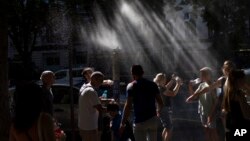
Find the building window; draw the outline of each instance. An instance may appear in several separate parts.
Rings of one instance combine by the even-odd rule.
[[[60,64],[60,60],[59,53],[45,53],[43,54],[44,58],[44,61],[46,62],[44,62],[46,66],[59,66]]]
[[[60,79],[68,77],[67,76],[67,71],[58,71],[60,72],[56,72],[55,75],[56,79]]]
[[[75,63],[78,65],[86,64],[87,62],[87,52],[77,52],[75,56]]]

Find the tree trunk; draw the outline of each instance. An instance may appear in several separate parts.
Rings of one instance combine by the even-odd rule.
[[[6,3],[5,1],[1,1],[0,4],[0,69],[1,67],[0,74],[0,141],[8,141],[9,134],[10,120],[9,102],[8,93],[8,72],[7,68],[8,63],[7,58],[8,60],[8,40],[7,27],[6,10]]]

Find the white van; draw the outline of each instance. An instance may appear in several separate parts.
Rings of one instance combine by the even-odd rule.
[[[61,69],[63,70],[59,70],[55,72],[55,84],[69,84],[69,69]],[[73,85],[75,86],[79,86],[77,85],[81,86],[83,82],[82,70],[84,69],[80,68],[72,68],[72,69]]]

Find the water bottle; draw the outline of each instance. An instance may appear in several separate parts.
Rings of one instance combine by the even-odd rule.
[[[196,79],[189,81],[193,84],[191,85],[196,85],[200,83],[201,83],[201,79],[200,78],[196,78]]]
[[[107,90],[104,90],[103,95],[102,93],[102,98],[105,99],[107,98]]]
[[[180,83],[181,86],[183,84],[183,82],[179,76],[176,76],[175,79],[175,81]]]
[[[199,78],[198,78],[194,80],[194,83],[197,84],[201,83],[201,79]]]

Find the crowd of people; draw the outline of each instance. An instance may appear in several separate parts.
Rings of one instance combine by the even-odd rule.
[[[173,75],[169,81],[165,73],[158,73],[152,81],[143,77],[144,71],[141,65],[134,65],[130,68],[133,81],[127,85],[126,93],[127,97],[123,109],[117,102],[113,100],[103,103],[101,98],[98,95],[98,88],[102,85],[112,85],[112,80],[104,80],[104,74],[91,68],[84,68],[82,74],[85,81],[80,89],[79,98],[78,123],[79,133],[83,141],[125,141],[129,140],[134,141],[157,141],[158,123],[159,119],[163,128],[162,132],[162,141],[170,141],[173,133],[172,110],[173,106],[170,100],[177,95],[183,83],[180,77]],[[246,95],[250,95],[250,84],[247,84],[244,71],[237,69],[233,62],[229,61],[225,61],[222,68],[223,75],[216,80],[214,78],[213,69],[206,67],[200,69],[200,77],[195,81],[190,81],[188,87],[189,95],[186,100],[187,103],[198,101],[198,112],[200,116],[201,124],[204,129],[205,140],[210,141],[231,141],[235,140],[234,134],[237,129],[250,129],[250,107],[246,100]],[[56,138],[55,131],[57,121],[53,117],[53,95],[51,87],[55,81],[55,74],[51,71],[44,71],[41,75],[42,86],[40,86],[30,81],[21,81],[16,86],[16,90],[14,96],[15,105],[12,123],[10,131],[10,141],[48,141],[63,140]],[[130,122],[131,114],[133,117],[133,123]],[[220,87],[221,91],[217,91]]]

